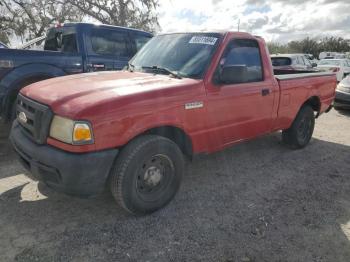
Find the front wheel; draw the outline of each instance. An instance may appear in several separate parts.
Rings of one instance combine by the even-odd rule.
[[[292,148],[296,149],[300,149],[304,147],[308,144],[311,139],[314,130],[315,122],[315,117],[313,109],[309,106],[305,104],[300,110],[292,124],[290,128],[282,132],[282,138],[283,142]]]
[[[121,152],[112,170],[110,182],[110,186],[112,194],[119,204],[130,213],[137,214],[144,214],[153,212],[161,208],[171,201],[179,189],[182,176],[184,169],[184,160],[182,152],[176,144],[167,138],[151,135],[146,135],[137,138],[129,143]]]

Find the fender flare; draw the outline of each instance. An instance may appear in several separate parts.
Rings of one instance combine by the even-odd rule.
[[[23,81],[23,80],[38,76],[46,76],[50,78],[54,77],[63,76],[67,74],[61,69],[55,66],[53,66],[48,64],[38,63],[30,63],[32,64],[28,64],[18,67],[11,71],[1,80],[0,85],[0,90],[7,90],[12,88],[17,84]]]

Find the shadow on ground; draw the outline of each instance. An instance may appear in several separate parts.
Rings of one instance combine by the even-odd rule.
[[[350,147],[316,139],[307,148],[297,151],[291,151],[280,144],[279,134],[275,134],[208,156],[203,156],[188,165],[187,172],[181,189],[174,201],[160,211],[146,217],[136,217],[129,215],[116,205],[109,193],[93,199],[83,199],[73,198],[54,192],[45,186],[31,182],[27,182],[5,192],[0,196],[0,224],[2,233],[0,237],[0,252],[6,260],[14,258],[18,261],[268,261],[350,261],[350,228],[347,224],[350,220]]]

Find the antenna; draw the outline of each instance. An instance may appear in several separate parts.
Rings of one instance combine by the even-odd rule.
[[[238,19],[238,32],[240,32],[240,19]]]

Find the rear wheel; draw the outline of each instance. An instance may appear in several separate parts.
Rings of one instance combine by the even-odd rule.
[[[182,153],[177,145],[167,138],[150,135],[137,138],[128,144],[121,152],[112,170],[110,182],[111,191],[114,197],[122,207],[131,213],[136,214],[144,214],[154,212],[169,203],[175,195],[179,188],[184,168],[184,161]]]
[[[292,125],[289,129],[282,131],[282,138],[283,142],[292,148],[297,149],[303,148],[308,144],[311,139],[314,130],[315,122],[315,117],[313,109],[308,105],[304,105],[300,110]]]

